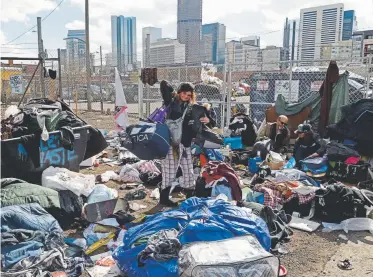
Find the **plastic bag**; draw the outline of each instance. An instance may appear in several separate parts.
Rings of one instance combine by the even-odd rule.
[[[325,232],[329,232],[339,230],[343,230],[347,233],[350,231],[369,231],[372,235],[373,233],[373,220],[369,218],[351,218],[346,220],[345,220],[338,224],[334,223],[327,223],[323,222],[324,229],[321,231]]]
[[[70,171],[64,168],[59,168],[50,166],[50,167],[44,170],[42,174],[42,186],[50,188],[58,191],[63,190],[69,190],[78,196],[83,195],[87,197],[91,194],[95,186],[95,175],[87,175]]]
[[[119,180],[119,175],[117,174],[113,171],[107,171],[102,174],[101,175],[101,182],[105,183],[109,181],[110,180]]]
[[[101,184],[99,184],[95,186],[91,194],[88,196],[87,203],[88,204],[101,202],[113,199],[118,198],[118,192],[115,190],[110,188],[105,185]]]

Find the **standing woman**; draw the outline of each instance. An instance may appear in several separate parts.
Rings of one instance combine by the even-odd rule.
[[[175,120],[181,118],[185,111],[185,116],[182,125],[182,132],[181,143],[176,146],[171,146],[165,159],[161,161],[162,171],[162,183],[160,197],[160,204],[173,207],[177,206],[177,204],[169,199],[169,195],[172,183],[175,181],[178,168],[180,165],[183,175],[183,182],[182,186],[189,196],[194,191],[195,183],[191,150],[191,144],[193,139],[196,138],[197,132],[193,129],[194,120],[198,120],[203,124],[208,124],[210,121],[206,114],[199,115],[194,113],[198,113],[197,109],[193,109],[193,107],[196,103],[196,96],[193,85],[189,83],[181,83],[178,88],[177,93],[174,92],[172,86],[168,82],[163,80],[160,84],[160,88],[165,107],[169,105],[167,116],[168,119]]]

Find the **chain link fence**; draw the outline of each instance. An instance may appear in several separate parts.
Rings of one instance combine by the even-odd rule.
[[[261,122],[265,116],[265,111],[268,106],[273,105],[281,93],[289,103],[298,103],[303,101],[313,94],[318,93],[324,79],[330,61],[323,60],[308,62],[306,67],[302,61],[288,61],[273,63],[233,64],[214,66],[214,70],[209,70],[210,76],[220,80],[220,84],[217,80],[210,82],[212,78],[203,78],[204,66],[188,66],[157,69],[158,80],[169,80],[175,88],[182,82],[192,82],[195,86],[198,104],[209,103],[214,109],[219,127],[227,126],[230,116],[235,113],[240,112],[247,113],[255,122]],[[373,80],[372,65],[368,58],[364,58],[359,62],[347,60],[336,60],[341,74],[348,70],[348,79],[349,99],[351,103],[364,98],[372,98]],[[147,116],[154,110],[162,105],[162,101],[158,83],[153,86],[143,85],[139,90],[140,107],[145,105],[145,109],[138,112],[140,117]]]
[[[274,103],[279,94],[283,95],[288,102],[296,103],[301,102],[311,95],[318,92],[325,77],[329,62],[324,59],[310,62],[294,61],[286,61],[274,63],[233,63],[221,65],[214,65],[162,67],[157,68],[157,74],[158,80],[169,80],[176,90],[181,82],[192,82],[195,86],[198,104],[210,104],[217,121],[218,127],[225,127],[231,115],[238,112],[246,113],[255,121],[263,121],[266,108]],[[2,58],[1,71],[1,102],[3,107],[13,104],[17,104],[21,99],[24,91],[26,91],[24,102],[31,98],[41,97],[45,96],[54,99],[59,96],[67,102],[75,113],[93,125],[103,128],[114,128],[113,115],[115,111],[115,68],[110,66],[93,64],[91,71],[91,110],[88,104],[87,74],[84,59],[70,58],[64,53],[57,50],[46,50],[46,58],[43,65],[38,67],[39,60],[35,58],[14,62]],[[158,82],[154,86],[144,85],[139,78],[141,72],[130,72],[120,75],[121,82],[128,106],[128,114],[133,121],[146,117],[157,108],[163,106]],[[360,61],[336,60],[341,73],[348,71],[349,97],[351,103],[364,98],[372,98],[373,83],[372,60],[366,57]]]
[[[47,97],[51,99],[56,99],[59,91],[58,68],[58,58],[47,57],[43,65],[40,63],[38,58],[23,58],[26,60],[18,59],[17,60],[2,58],[1,69],[1,81],[0,85],[1,93],[1,103],[4,108],[10,105],[18,104],[22,100],[23,104],[31,98]],[[25,97],[23,95],[26,90]]]

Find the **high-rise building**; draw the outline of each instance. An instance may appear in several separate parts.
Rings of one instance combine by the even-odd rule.
[[[241,38],[241,40],[244,44],[254,46],[260,47],[260,37],[258,36],[249,36]]]
[[[342,3],[330,5],[310,8],[301,9],[300,14],[298,53],[299,51],[298,59],[304,61],[311,61],[316,59],[320,59],[322,46],[326,44],[331,44],[341,40],[342,38],[342,27],[344,11],[344,5]]]
[[[71,68],[75,68],[73,69],[79,71],[86,69],[85,60],[86,46],[85,42],[86,38],[85,34],[85,30],[84,29],[82,30],[68,30],[66,42],[67,59]]]
[[[128,71],[132,71],[136,67],[137,61],[136,33],[136,18],[134,17],[115,16],[111,16],[111,25],[112,47],[113,60],[116,61],[115,67],[116,65],[120,72]]]
[[[352,47],[353,49],[352,54],[356,61],[360,60],[361,62],[361,58],[373,54],[373,30],[366,30],[362,31],[354,32],[352,38]]]
[[[149,58],[150,52],[150,44],[162,38],[162,30],[161,28],[149,27],[144,27],[142,30],[142,63],[144,67],[150,66],[150,56]]]
[[[186,63],[191,64],[197,64],[201,62],[201,44],[202,22],[202,0],[178,0],[177,15],[177,39],[181,44],[185,44],[186,50]]]
[[[331,55],[331,59],[336,60],[340,59],[343,60],[351,60],[352,56],[352,50],[353,52],[352,44],[353,44],[352,40],[344,40],[346,41],[341,41],[333,43],[332,46]]]
[[[357,22],[355,12],[354,10],[346,10],[348,11],[344,11],[343,23],[342,40],[349,40],[352,38],[352,34],[356,31],[357,31]]]
[[[150,44],[150,61],[149,66],[153,67],[162,66],[166,66],[178,64],[185,64],[185,45],[178,43],[180,42],[176,39],[162,38]]]
[[[295,20],[288,20],[288,18],[286,18],[285,22],[283,38],[283,48],[285,52],[285,59],[288,60],[297,60],[297,52],[298,46],[297,48],[298,40],[298,32],[297,28],[299,23]]]
[[[224,64],[225,58],[225,47],[226,31],[226,27],[224,24],[216,23],[212,23],[210,24],[206,24],[202,25],[202,42],[203,40],[202,61],[215,64]]]

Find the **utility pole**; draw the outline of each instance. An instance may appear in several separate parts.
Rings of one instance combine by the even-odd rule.
[[[40,60],[39,62],[41,62],[40,69],[40,84],[42,95],[42,97],[46,97],[46,93],[44,79],[44,60],[45,56],[44,51],[42,36],[41,23],[41,17],[37,17],[37,26],[38,44],[38,56]]]
[[[104,110],[103,104],[103,100],[102,87],[102,74],[103,68],[102,51],[102,46],[100,46],[100,87],[101,103],[101,110],[102,114]]]
[[[89,0],[85,0],[85,22],[86,48],[86,68],[87,88],[87,107],[88,111],[92,111],[91,95],[92,97],[91,88],[91,68],[90,53],[89,26]]]

